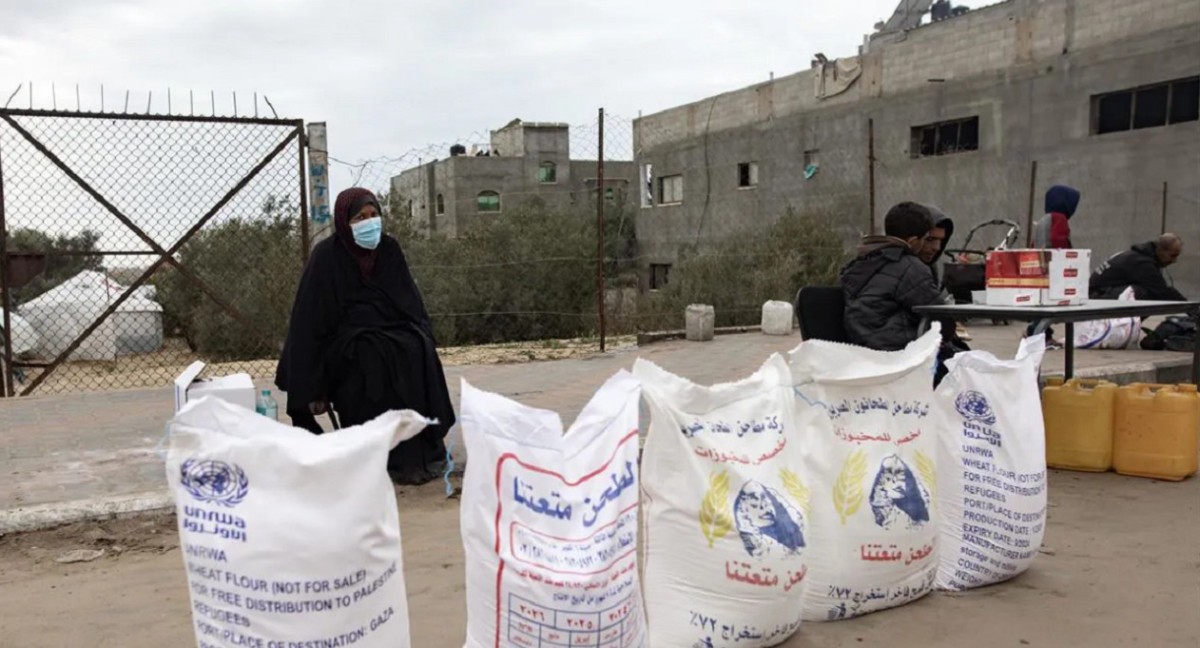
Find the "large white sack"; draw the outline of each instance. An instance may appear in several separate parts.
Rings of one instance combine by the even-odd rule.
[[[946,363],[950,371],[936,392],[936,401],[946,425],[939,437],[939,507],[940,517],[938,589],[961,590],[1005,581],[1029,569],[1042,543],[1047,502],[1045,438],[1037,374],[1045,349],[1044,335],[1025,337],[1014,360],[1003,361],[982,350],[959,354]]]
[[[1140,317],[1123,317],[1101,320],[1079,322],[1074,325],[1074,344],[1077,349],[1124,349],[1137,348],[1142,336]],[[1135,290],[1130,285],[1118,297],[1118,301],[1135,301]]]
[[[658,648],[726,647],[755,648],[779,645],[798,629],[808,561],[808,478],[799,467],[798,437],[791,427],[794,408],[789,370],[782,356],[775,354],[753,375],[739,382],[703,387],[669,373],[641,358],[633,365],[650,407],[651,421],[642,459],[646,536],[644,578],[651,646]]]
[[[532,408],[461,382],[461,431],[470,459],[465,470],[461,507],[462,537],[466,556],[467,648],[566,646],[638,648],[645,646],[645,624],[637,569],[638,505],[638,407],[641,386],[628,372],[620,371],[601,386],[565,435],[560,417],[554,412]]]
[[[194,626],[199,647],[355,645],[364,648],[403,648],[410,645],[400,532],[395,494],[385,467],[389,449],[423,430],[427,420],[412,411],[390,412],[366,424],[319,436],[276,422],[216,398],[208,397],[190,403],[170,422],[170,444],[166,464],[167,478],[176,503],[183,557],[189,582]]]
[[[937,414],[932,405],[932,379],[941,333],[936,325],[931,331],[899,352],[882,352],[854,346],[821,341],[806,341],[789,354],[795,388],[796,418],[812,495],[808,586],[804,604],[804,620],[831,620],[848,618],[908,603],[930,592],[936,572],[937,517],[933,499],[936,484]]]

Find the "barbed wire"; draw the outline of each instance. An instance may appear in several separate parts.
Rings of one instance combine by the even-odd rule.
[[[260,118],[268,117],[265,111],[270,110],[270,118],[280,119],[277,110],[266,94],[253,91],[243,94],[243,105],[250,109],[243,113],[238,107],[238,91],[228,90],[229,103],[218,110],[218,95],[223,101],[226,97],[225,90],[219,94],[214,90],[197,92],[193,89],[178,90],[169,86],[158,94],[158,112],[155,112],[155,90],[145,90],[146,104],[145,111],[136,111],[141,105],[142,90],[135,93],[131,88],[112,95],[119,103],[111,105],[107,102],[106,84],[88,85],[89,98],[85,107],[81,90],[83,83],[65,84],[66,89],[74,88],[74,113],[100,113],[149,115],[229,117]],[[52,81],[40,84],[20,82],[6,100],[3,108],[72,112],[69,94],[60,108],[58,97],[58,84]],[[12,104],[25,89],[27,100],[21,107]],[[259,96],[263,99],[263,110],[260,116]],[[203,101],[208,98],[208,112],[204,111]],[[35,87],[46,88],[41,94],[35,92]],[[247,94],[251,97],[248,103],[244,100]],[[198,107],[197,96],[201,102]],[[187,111],[182,110],[186,104]]]

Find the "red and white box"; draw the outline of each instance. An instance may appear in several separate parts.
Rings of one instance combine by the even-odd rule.
[[[987,253],[986,278],[987,305],[1010,306],[1040,306],[1077,305],[1086,303],[1088,294],[1090,270],[1090,250],[1057,250],[1024,249],[995,251]]]

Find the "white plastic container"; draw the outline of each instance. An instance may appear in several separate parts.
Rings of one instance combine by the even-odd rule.
[[[712,305],[692,304],[685,309],[685,317],[686,339],[690,341],[712,341],[715,335],[715,310]]]
[[[762,333],[769,335],[787,335],[791,333],[794,314],[792,304],[784,301],[772,300],[764,303],[762,307],[762,316],[761,327]]]

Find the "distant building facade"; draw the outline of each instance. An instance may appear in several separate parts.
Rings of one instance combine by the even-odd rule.
[[[476,222],[532,199],[542,200],[549,205],[565,209],[581,204],[592,204],[597,190],[597,162],[593,160],[572,160],[570,154],[569,126],[561,123],[537,123],[515,120],[503,128],[490,132],[490,150],[470,154],[458,146],[449,157],[408,169],[391,179],[392,196],[403,201],[417,225],[427,232],[454,237],[468,230]],[[626,195],[633,175],[632,161],[605,161],[604,191],[609,200]]]

